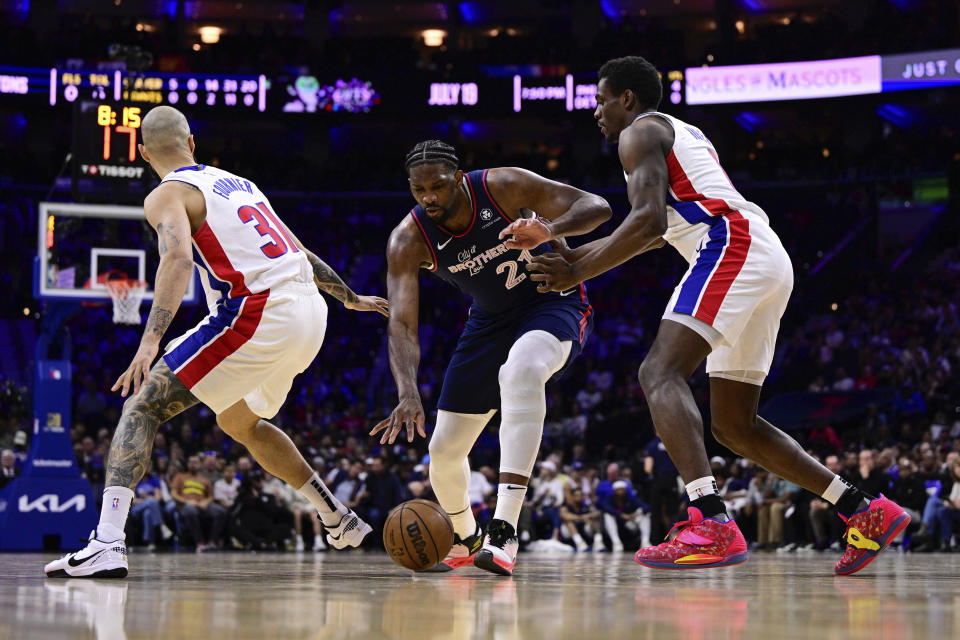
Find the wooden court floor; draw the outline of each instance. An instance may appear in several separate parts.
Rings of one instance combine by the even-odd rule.
[[[714,640],[804,638],[819,640],[907,640],[960,638],[960,554],[905,555],[889,552],[858,577],[838,578],[831,571],[836,555],[756,554],[744,565],[716,570],[683,572],[654,571],[635,564],[629,554],[581,554],[574,556],[521,556],[514,578],[500,578],[469,567],[451,574],[410,574],[381,554],[355,552],[336,554],[218,553],[130,554],[131,575],[125,581],[45,579],[41,570],[50,554],[0,554],[0,639],[80,639],[115,640],[148,638],[445,639],[568,639]]]

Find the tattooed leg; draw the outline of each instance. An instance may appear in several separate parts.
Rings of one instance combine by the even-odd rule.
[[[170,370],[162,358],[151,369],[149,381],[137,395],[131,397],[125,402],[120,420],[113,437],[106,465],[106,486],[124,486],[133,490],[143,476],[151,456],[154,439],[159,425],[200,402]]]

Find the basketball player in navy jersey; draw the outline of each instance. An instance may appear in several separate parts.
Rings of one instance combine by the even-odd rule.
[[[540,293],[524,267],[550,247],[546,244],[519,251],[501,232],[522,214],[534,211],[559,239],[567,233],[587,233],[608,219],[612,212],[604,199],[515,167],[462,172],[454,148],[438,140],[418,143],[407,155],[405,165],[416,206],[392,232],[388,246],[388,293],[390,301],[389,346],[391,368],[398,386],[399,402],[390,417],[375,426],[370,435],[382,432],[381,443],[393,443],[404,426],[410,442],[417,432],[424,436],[424,412],[417,387],[419,294],[418,273],[424,268],[474,298],[470,314],[445,375],[438,403],[437,425],[429,445],[431,483],[441,505],[454,522],[455,545],[436,570],[447,571],[470,564],[501,575],[512,575],[518,547],[516,527],[526,489],[539,450],[545,413],[545,384],[561,375],[580,351],[592,328],[592,311],[582,284],[555,293]],[[486,424],[498,409],[502,411],[500,475],[496,510],[483,540],[468,498],[470,471],[467,455]]]
[[[656,110],[663,92],[658,71],[642,57],[627,57],[608,61],[600,70],[595,117],[608,142],[618,145],[632,210],[613,234],[577,248],[573,253],[537,257],[529,266],[533,278],[552,291],[565,290],[611,269],[641,253],[670,242],[691,265],[671,297],[650,351],[638,374],[657,431],[684,480],[690,501],[689,518],[675,525],[676,536],[659,545],[638,550],[635,560],[648,567],[667,569],[705,568],[736,564],[748,558],[742,534],[724,510],[704,447],[702,420],[687,380],[705,359],[710,381],[712,432],[720,444],[835,504],[847,524],[847,549],[835,567],[836,574],[849,575],[869,565],[909,523],[910,517],[894,501],[864,493],[821,465],[793,439],[756,414],[761,387],[771,365],[780,320],[793,286],[792,265],[763,210],[739,194],[721,167],[714,147],[699,128]],[[520,246],[536,246],[552,237],[547,227],[526,224],[507,229]]]

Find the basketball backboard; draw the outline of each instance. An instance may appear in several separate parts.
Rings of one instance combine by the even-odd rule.
[[[147,282],[145,300],[153,300],[153,286],[159,260],[155,230],[147,223],[143,207],[110,205],[40,202],[38,212],[38,240],[35,270],[35,295],[39,298],[96,301],[108,301],[110,297],[106,285],[107,279],[130,278]],[[197,303],[200,288],[195,274],[184,297],[184,304]]]

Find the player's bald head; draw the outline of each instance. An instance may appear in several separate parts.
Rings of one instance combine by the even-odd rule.
[[[141,133],[144,146],[151,155],[164,155],[183,152],[191,153],[188,141],[191,134],[189,124],[183,113],[171,106],[157,106],[150,110],[143,119],[141,126]]]

